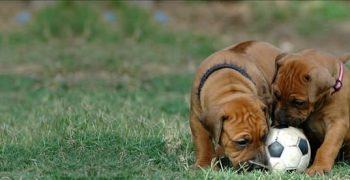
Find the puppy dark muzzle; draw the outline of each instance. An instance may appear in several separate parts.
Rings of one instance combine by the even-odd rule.
[[[228,157],[225,156],[218,159],[217,164],[220,169],[234,168],[237,172],[241,172],[255,170],[266,170],[267,168],[267,161],[266,156],[261,153],[258,153],[254,158],[243,163],[241,163],[236,167],[233,166],[233,164]]]
[[[291,121],[288,122],[290,122],[289,125],[294,127],[298,127],[303,123],[303,119],[299,118],[296,118]]]
[[[240,169],[247,171],[256,170],[266,170],[267,168],[267,160],[266,155],[262,152],[258,152],[260,153],[257,153],[255,157],[252,160],[248,160],[244,165],[246,165]]]
[[[274,121],[273,126],[282,128],[290,126],[297,127],[299,127],[304,121],[304,119],[302,118],[297,118],[289,116],[286,111],[282,110],[284,111],[277,112],[275,117],[277,117]]]
[[[276,127],[282,127],[280,128],[287,127],[290,125],[289,119],[287,117],[287,112],[283,110],[279,111],[275,111],[274,116],[273,122],[272,125]]]
[[[289,126],[289,120],[288,120],[286,111],[282,111],[277,115],[279,116],[278,121],[280,126]]]

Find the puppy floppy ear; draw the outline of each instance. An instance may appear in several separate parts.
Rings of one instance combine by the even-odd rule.
[[[214,140],[215,144],[218,144],[220,139],[220,135],[221,135],[223,121],[227,119],[228,117],[229,116],[225,115],[224,111],[217,108],[214,108],[204,113],[203,112],[199,119],[201,123],[208,132],[211,138]]]
[[[271,113],[270,110],[272,108],[267,107],[269,106],[263,105],[262,106],[262,110],[264,113],[266,119],[267,125],[268,126],[272,125],[271,124],[270,118],[269,114]]]
[[[285,59],[285,57],[289,54],[287,53],[282,53],[278,55],[277,55],[275,59],[275,62],[277,67],[281,66],[283,62]]]
[[[275,59],[275,71],[273,76],[272,83],[275,81],[278,71],[278,70],[282,64],[285,59],[285,57],[289,54],[285,53],[280,53],[282,54],[277,55]]]
[[[266,119],[267,126],[270,126],[271,125],[270,116],[271,112],[272,114],[272,101],[271,103],[267,103],[266,105],[261,101],[258,102],[258,103],[261,109],[264,114],[265,119]]]
[[[330,89],[335,83],[335,78],[331,76],[330,72],[325,68],[317,68],[312,70],[308,73],[309,74],[304,75],[304,79],[309,83],[309,91],[308,89],[309,98],[310,102],[316,102],[318,98],[322,97],[325,93],[327,93]]]

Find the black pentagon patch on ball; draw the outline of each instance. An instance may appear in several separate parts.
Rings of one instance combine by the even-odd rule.
[[[268,146],[268,150],[271,157],[280,157],[284,149],[284,148],[280,143],[276,141],[276,142],[273,143]]]
[[[305,155],[308,153],[308,145],[306,140],[304,139],[300,139],[298,146],[304,156]]]

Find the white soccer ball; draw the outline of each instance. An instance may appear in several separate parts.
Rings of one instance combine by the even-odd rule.
[[[311,150],[310,145],[306,137],[301,130],[293,127],[286,128],[280,128],[282,129],[275,128],[271,128],[266,140],[266,151],[268,162],[269,169],[276,171],[291,170],[295,170],[299,172],[303,172],[308,166],[310,161],[311,154]]]

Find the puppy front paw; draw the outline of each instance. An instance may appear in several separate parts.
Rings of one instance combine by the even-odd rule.
[[[190,169],[195,170],[196,170],[209,167],[211,166],[211,163],[207,161],[201,161],[197,160],[194,164],[190,166]]]
[[[310,176],[320,175],[322,176],[326,174],[330,173],[331,169],[331,166],[323,165],[313,165],[306,170],[306,174]]]

